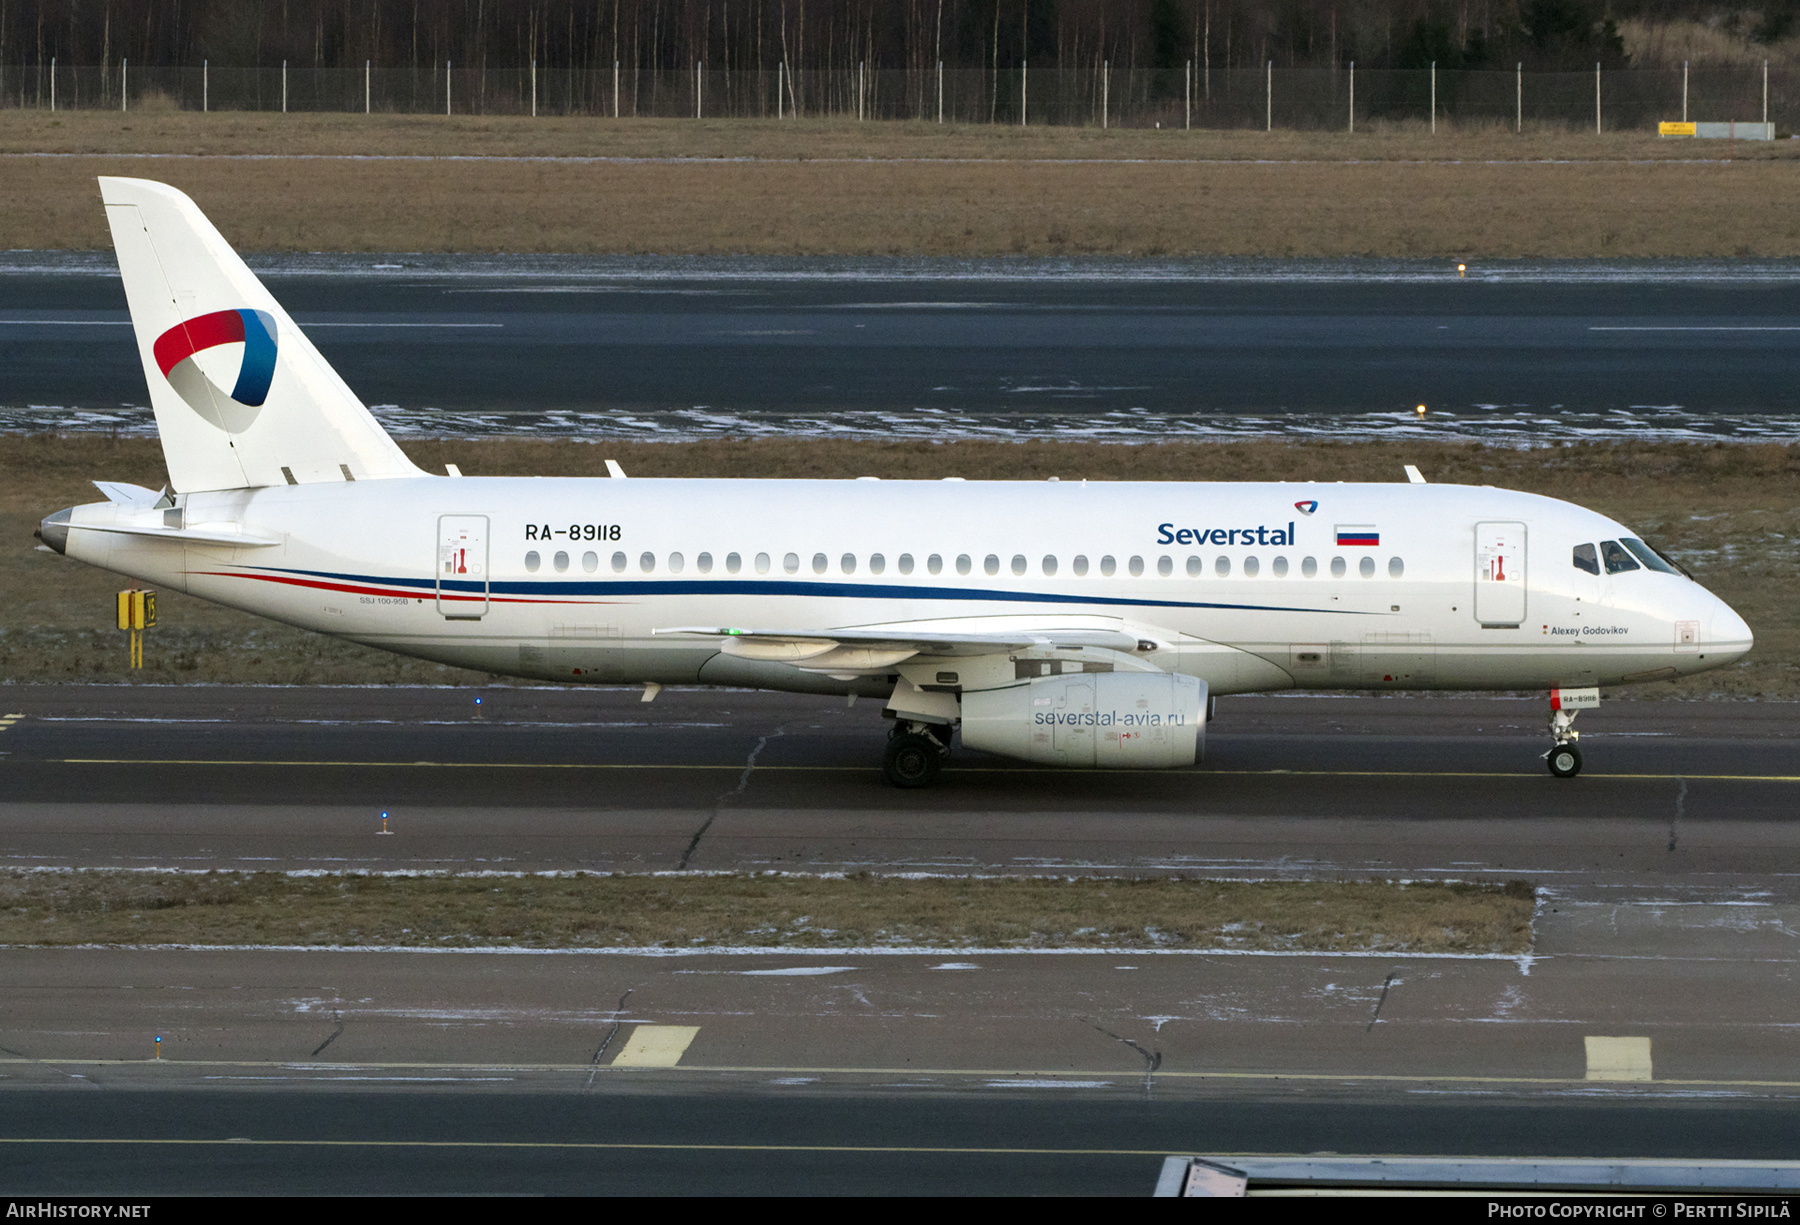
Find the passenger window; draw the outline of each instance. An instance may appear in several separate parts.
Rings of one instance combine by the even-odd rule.
[[[1289,564],[1285,556],[1277,556],[1272,562],[1272,572],[1275,577],[1280,578],[1286,577],[1289,569]]]
[[[1144,562],[1142,556],[1134,556],[1129,559],[1128,566],[1129,573],[1133,577],[1140,577],[1144,571]]]
[[[1222,578],[1228,577],[1231,572],[1231,562],[1228,556],[1221,555],[1215,561],[1214,571],[1216,576]]]
[[[886,563],[884,555],[877,553],[870,556],[869,563],[869,572],[874,575],[879,575],[884,572]]]
[[[1249,556],[1244,560],[1243,567],[1243,573],[1246,578],[1253,578],[1258,575],[1260,567],[1259,559],[1254,556]]]
[[[528,551],[525,556],[524,563],[528,572],[534,573],[538,571],[541,565],[541,559],[540,554],[536,551]]]
[[[800,567],[800,560],[797,554],[791,552],[784,555],[783,562],[783,568],[786,573],[791,574],[797,573]]]
[[[709,574],[713,566],[713,556],[708,552],[703,552],[696,557],[696,567],[699,572],[703,574]]]
[[[1359,560],[1359,573],[1365,580],[1374,577],[1376,570],[1376,563],[1372,556],[1365,555]]]
[[[1593,543],[1584,543],[1574,546],[1572,560],[1575,568],[1596,576],[1600,573],[1600,569],[1597,549]]]
[[[1101,574],[1106,577],[1110,577],[1114,575],[1116,570],[1116,563],[1114,558],[1110,555],[1106,555],[1101,559],[1100,566]]]
[[[1189,556],[1186,562],[1186,573],[1191,578],[1198,578],[1202,573],[1204,568],[1202,559],[1197,556]]]
[[[644,552],[640,557],[639,562],[641,571],[645,573],[649,573],[653,571],[655,567],[655,555],[650,552]]]
[[[563,573],[568,570],[570,563],[570,558],[568,553],[564,551],[558,551],[553,558],[553,565],[556,572]]]
[[[1644,542],[1633,538],[1622,538],[1622,542],[1649,570],[1676,575],[1679,571]]]
[[[959,555],[956,560],[955,567],[958,574],[966,576],[971,572],[972,566],[972,561],[969,555]]]
[[[1088,560],[1085,555],[1077,555],[1072,562],[1072,567],[1074,574],[1078,577],[1084,577],[1088,574],[1089,565]]]
[[[908,553],[903,553],[898,560],[898,570],[903,575],[909,575],[913,573],[915,563],[912,555]]]
[[[984,571],[986,575],[993,576],[998,574],[1000,567],[998,556],[990,554],[985,557],[984,562]]]
[[[684,567],[684,559],[682,553],[675,552],[670,554],[667,560],[668,568],[671,573],[681,573]]]
[[[815,574],[824,574],[827,570],[829,566],[829,559],[824,553],[816,553],[812,559],[812,569]]]
[[[1315,558],[1309,556],[1304,558],[1301,564],[1301,570],[1302,576],[1309,579],[1316,576],[1318,569],[1318,565]]]
[[[1628,552],[1615,541],[1603,541],[1600,545],[1601,554],[1605,565],[1606,573],[1610,575],[1636,570],[1641,568]]]
[[[1023,576],[1026,572],[1028,565],[1027,558],[1023,555],[1015,555],[1011,561],[1011,570],[1014,576]]]
[[[1390,578],[1397,580],[1403,576],[1404,570],[1404,563],[1402,559],[1397,556],[1390,558],[1388,565],[1388,573]]]
[[[857,565],[857,560],[854,554],[847,553],[841,556],[840,566],[842,573],[849,575],[855,573]]]
[[[597,570],[599,562],[598,556],[595,552],[589,551],[583,554],[581,561],[584,572],[592,574]]]
[[[941,573],[943,568],[943,561],[941,555],[933,554],[928,557],[927,566],[929,574],[936,576]]]
[[[1167,555],[1163,555],[1158,559],[1157,566],[1157,571],[1160,577],[1169,577],[1173,572],[1173,559]]]
[[[754,563],[754,567],[757,574],[767,574],[771,567],[771,562],[770,555],[766,553],[758,553],[755,558]]]
[[[1047,577],[1056,575],[1058,568],[1058,561],[1056,557],[1052,555],[1046,555],[1042,560],[1042,572]]]
[[[627,555],[622,552],[615,552],[611,559],[611,568],[616,573],[621,573],[626,570],[628,563]],[[532,564],[531,569],[536,570],[536,565]]]
[[[725,560],[725,565],[727,572],[734,575],[740,572],[742,565],[742,560],[740,554],[733,552],[728,554]]]
[[[1333,578],[1343,578],[1347,571],[1347,565],[1344,558],[1340,556],[1332,559],[1330,566],[1330,571]]]

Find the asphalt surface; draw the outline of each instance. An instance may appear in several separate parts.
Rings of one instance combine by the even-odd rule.
[[[874,765],[884,727],[873,704],[755,693],[667,690],[649,706],[627,689],[287,689],[7,686],[0,756],[0,865],[39,867],[535,870],[689,868],[1529,879],[1542,889],[1532,953],[1516,957],[957,950],[691,954],[12,948],[0,952],[0,1149],[17,1192],[354,1191],[1148,1192],[1162,1152],[1377,1152],[1788,1158],[1800,1126],[1800,1032],[1793,1028],[1798,705],[1614,702],[1582,716],[1588,771],[1568,782],[1542,774],[1539,703],[1491,698],[1250,697],[1221,700],[1204,767],[1165,774],[1043,772],[958,751],[939,788],[918,794],[883,788]],[[644,1026],[687,1035],[667,1067],[619,1063]],[[1619,1080],[1589,1048],[1591,1037],[1641,1043],[1641,1078]]]
[[[1158,280],[1131,272],[1007,280],[960,275],[949,261],[940,275],[787,277],[693,273],[674,278],[519,271],[475,277],[371,255],[368,269],[268,274],[270,288],[367,403],[504,414],[564,410],[777,413],[840,409],[1046,414],[1371,411],[1491,405],[1591,411],[1678,404],[1693,412],[1792,412],[1799,409],[1800,302],[1790,281],[1509,280],[1504,273],[1461,280]],[[13,271],[0,277],[0,406],[143,404],[144,383],[116,278]]]

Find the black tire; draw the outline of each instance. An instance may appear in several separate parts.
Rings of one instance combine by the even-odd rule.
[[[1550,773],[1559,778],[1572,778],[1579,774],[1582,767],[1582,756],[1578,748],[1572,744],[1561,744],[1554,747],[1546,758]]]
[[[935,739],[927,735],[915,733],[906,733],[891,737],[884,752],[883,775],[888,783],[898,788],[913,789],[930,786],[936,779],[942,764],[942,748]]]

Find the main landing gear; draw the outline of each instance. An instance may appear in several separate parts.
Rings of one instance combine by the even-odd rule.
[[[1582,755],[1576,743],[1580,735],[1572,726],[1579,710],[1555,709],[1551,714],[1549,730],[1554,742],[1552,748],[1544,755],[1549,771],[1558,778],[1574,778],[1582,769]]]
[[[915,722],[895,723],[884,754],[883,775],[887,782],[899,788],[912,789],[927,787],[935,781],[948,754],[951,729],[947,726]]]

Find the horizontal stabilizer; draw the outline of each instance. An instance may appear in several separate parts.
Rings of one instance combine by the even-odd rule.
[[[244,547],[267,547],[283,544],[283,539],[241,531],[228,524],[173,528],[149,526],[69,524],[72,529],[104,532],[183,542]]]

